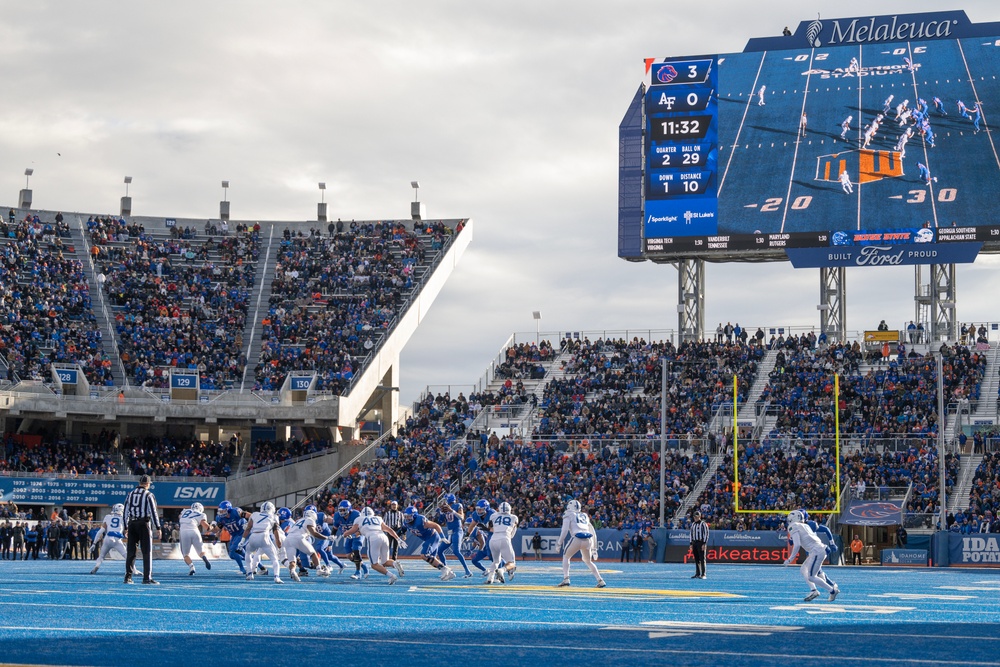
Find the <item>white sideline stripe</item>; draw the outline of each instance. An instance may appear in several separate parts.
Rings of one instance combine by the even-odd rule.
[[[892,664],[949,665],[981,667],[1000,667],[1000,662],[980,662],[941,660],[930,660],[925,657],[913,658],[899,658],[852,656],[817,656],[797,654],[763,653],[751,653],[743,651],[714,651],[701,649],[691,650],[644,647],[611,647],[535,644],[496,644],[437,641],[425,641],[371,637],[337,637],[306,635],[286,635],[251,633],[229,633],[227,637],[250,637],[275,640],[340,642],[344,643],[387,644],[408,646],[455,647],[469,647],[506,650],[542,650],[588,652],[618,654],[622,653],[684,655],[754,658],[759,658],[769,662],[776,658],[828,664],[832,661],[845,661],[859,663]],[[86,629],[45,626],[0,626],[0,630],[12,630],[42,632],[105,633],[117,635],[139,634],[160,635],[190,635],[218,637],[216,632],[181,630],[128,630],[117,628],[94,628]]]
[[[73,604],[72,609],[116,610],[138,612],[155,612],[181,614],[215,614],[239,616],[285,617],[300,618],[337,619],[358,620],[362,618],[355,614],[323,614],[296,612],[254,611],[206,609],[190,609],[105,605],[85,605]],[[581,627],[593,628],[607,625],[607,623],[598,623],[515,620],[489,619],[475,619],[452,617],[407,617],[392,614],[388,615],[367,615],[363,618],[416,622],[419,621],[488,624],[500,624],[530,626]],[[11,602],[0,601],[0,605],[27,607],[52,607],[65,609],[67,604]]]
[[[735,138],[728,157],[727,162],[717,189],[716,195],[717,199],[721,194],[734,155],[739,144],[739,139],[745,124],[747,115],[753,98],[754,91],[757,90],[757,86],[764,62],[768,51],[764,51],[761,55],[761,59],[747,103]]]

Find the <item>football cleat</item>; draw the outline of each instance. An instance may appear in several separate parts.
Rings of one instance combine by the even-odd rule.
[[[834,587],[834,589],[830,592],[829,597],[829,601],[831,602],[835,601],[840,592],[838,587]]]
[[[600,580],[596,585],[596,588],[604,588],[606,587],[606,583],[604,580]]]
[[[816,590],[812,590],[804,599],[805,602],[809,602],[819,597],[819,592]]]
[[[570,579],[566,578],[559,583],[557,587],[567,587],[571,585],[570,583]]]

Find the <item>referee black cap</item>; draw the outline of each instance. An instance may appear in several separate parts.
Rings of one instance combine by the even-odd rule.
[[[139,479],[139,485],[146,485],[151,483],[151,479],[149,475],[143,474]]]

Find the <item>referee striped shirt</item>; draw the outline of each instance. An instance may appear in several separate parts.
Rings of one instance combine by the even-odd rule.
[[[690,530],[690,538],[691,542],[707,542],[709,537],[709,528],[707,523],[703,520],[692,523]]]
[[[133,520],[148,519],[154,530],[159,530],[160,526],[157,514],[157,508],[155,499],[152,493],[147,489],[140,486],[130,491],[124,503],[125,507],[124,518],[126,526]]]
[[[398,510],[389,510],[384,513],[383,519],[384,523],[389,527],[398,532],[403,527],[403,513]]]

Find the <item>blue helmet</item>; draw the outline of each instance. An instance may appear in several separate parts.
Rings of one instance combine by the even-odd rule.
[[[223,500],[219,505],[217,511],[218,514],[228,514],[231,509],[232,511],[233,507],[231,502],[227,500]]]
[[[809,516],[807,510],[803,509],[797,510],[802,514],[802,518],[803,522],[805,522],[809,520]]]
[[[466,516],[464,524],[465,523],[467,525],[471,525],[475,524],[475,520],[471,515],[467,517]]]
[[[339,503],[338,507],[338,511],[341,515],[346,517],[351,511],[352,505],[349,500],[344,500]]]
[[[418,515],[418,511],[416,507],[411,505],[406,508],[403,513],[403,518],[405,523],[413,523],[414,517]]]
[[[312,504],[308,504],[303,510],[303,512],[307,511],[311,511],[316,512],[318,511],[316,506]]]
[[[477,513],[481,516],[485,516],[490,507],[489,503],[486,499],[482,499],[476,502],[476,509]]]
[[[279,520],[283,520],[282,521],[291,519],[292,513],[290,509],[286,507],[281,507],[283,508],[279,508],[277,513]]]
[[[455,494],[448,493],[450,494],[445,495],[444,499],[447,504],[450,505],[454,504],[457,500]]]

